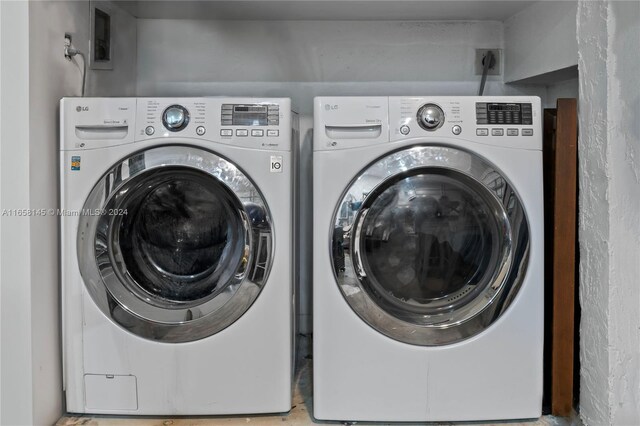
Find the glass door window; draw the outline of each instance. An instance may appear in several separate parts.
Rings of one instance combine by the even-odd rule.
[[[470,153],[446,147],[425,146],[407,149],[390,155],[373,164],[354,180],[337,209],[332,240],[335,273],[344,296],[358,314],[374,328],[398,340],[421,345],[435,345],[455,342],[480,332],[495,320],[495,314],[506,308],[503,296],[517,290],[520,275],[513,271],[525,264],[528,251],[528,230],[522,208],[513,190],[492,165]],[[345,209],[354,210],[353,220],[345,224]],[[343,259],[336,261],[336,244],[344,248]],[[348,245],[340,242],[346,235],[350,240]]]
[[[271,222],[267,207],[258,190],[245,174],[227,160],[207,151],[185,146],[166,146],[139,153],[115,165],[96,185],[85,203],[85,212],[99,210],[104,213],[97,216],[81,215],[78,237],[78,256],[81,272],[91,296],[105,314],[126,329],[142,337],[169,342],[181,342],[195,340],[212,335],[234,322],[248,309],[259,293],[270,268],[272,251]]]

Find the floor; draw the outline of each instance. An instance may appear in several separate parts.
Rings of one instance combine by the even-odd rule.
[[[244,417],[181,417],[177,418],[155,417],[137,417],[77,416],[64,416],[57,422],[55,426],[114,426],[118,425],[137,426],[176,426],[261,425],[268,426],[273,425],[294,426],[317,424],[357,424],[355,423],[327,422],[314,421],[310,412],[312,405],[312,391],[311,374],[312,368],[311,341],[308,336],[301,335],[299,341],[299,357],[298,361],[293,406],[291,412],[278,415],[271,415]],[[499,426],[583,426],[578,418],[561,418],[550,416],[544,416],[537,420],[514,422],[506,422],[494,423]],[[490,423],[474,423],[433,423],[429,425],[459,425],[488,426]],[[357,422],[358,425],[372,425],[372,423]],[[373,423],[373,425],[380,426],[389,423]],[[417,423],[400,423],[407,426]]]

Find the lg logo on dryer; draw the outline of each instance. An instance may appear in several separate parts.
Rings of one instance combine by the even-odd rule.
[[[332,110],[336,110],[340,107],[336,104],[334,105],[326,104],[325,105],[325,110],[328,111]]]
[[[89,111],[89,107],[87,106],[77,106],[76,109],[77,112],[80,112]]]

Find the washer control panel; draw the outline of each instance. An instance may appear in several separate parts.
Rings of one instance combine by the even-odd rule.
[[[137,119],[135,136],[137,140],[167,137],[194,138],[212,140],[223,144],[270,149],[291,149],[291,124],[292,116],[289,98],[213,98],[137,98]]]

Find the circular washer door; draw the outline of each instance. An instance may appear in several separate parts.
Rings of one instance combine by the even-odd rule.
[[[529,227],[522,203],[508,181],[498,169],[485,160],[467,151],[441,146],[416,146],[390,154],[368,166],[350,184],[336,209],[330,238],[334,272],[341,292],[353,310],[374,329],[401,342],[426,346],[446,345],[464,340],[485,330],[505,311],[521,286],[527,268],[529,248]]]
[[[271,266],[273,249],[272,222],[265,200],[251,180],[230,161],[206,150],[187,146],[162,146],[139,152],[117,163],[97,182],[86,201],[79,222],[77,243],[80,271],[89,294],[104,314],[123,328],[140,337],[163,342],[188,342],[211,336],[230,325],[246,312],[261,291]]]

